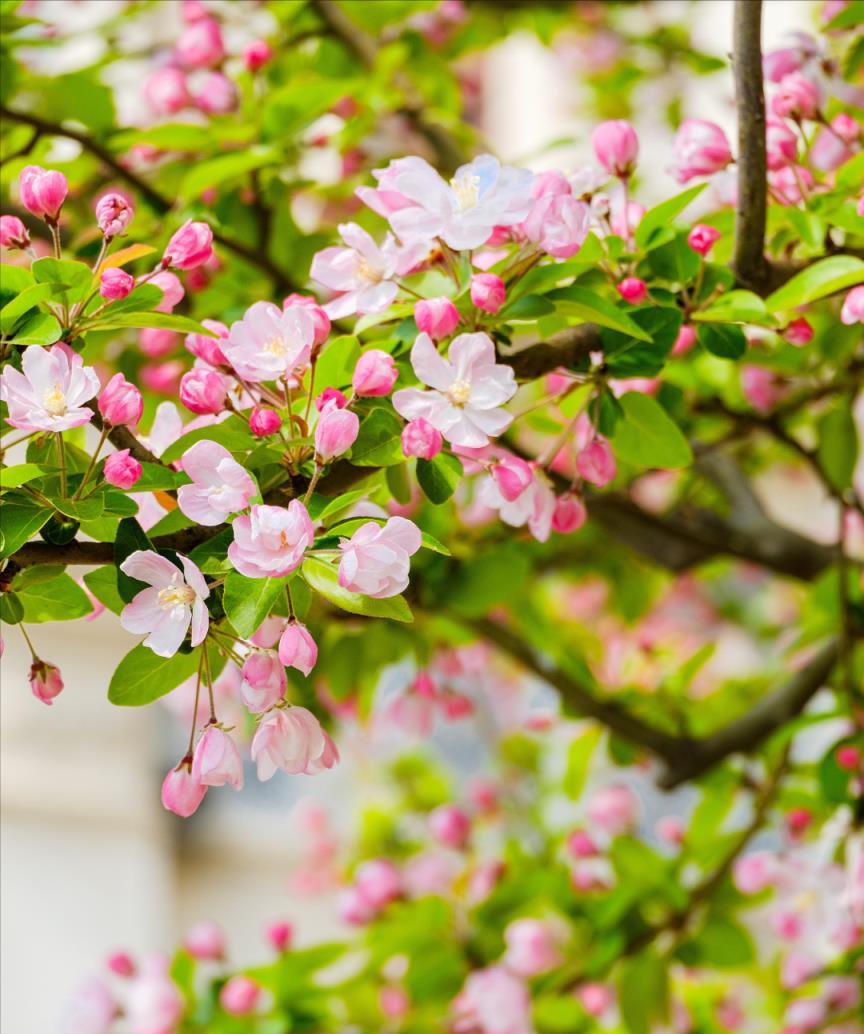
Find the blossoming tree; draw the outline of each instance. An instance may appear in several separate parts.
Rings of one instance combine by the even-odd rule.
[[[48,79],[30,59],[52,5],[4,2],[11,87],[4,96],[0,399],[5,423],[0,601],[5,636],[23,635],[32,654],[29,685],[40,703],[74,708],[43,624],[115,611],[131,643],[106,689],[110,703],[130,708],[186,693],[189,744],[161,785],[164,808],[187,819],[218,786],[242,790],[247,753],[261,778],[313,776],[339,763],[340,723],[387,722],[413,737],[488,713],[497,773],[458,792],[422,755],[395,763],[399,806],[346,862],[341,914],[366,933],[353,944],[292,951],[288,924],[268,930],[274,962],[238,972],[227,968],[219,927],[192,930],[173,961],[111,956],[115,987],[92,982],[69,1008],[70,1031],[389,1031],[476,1034],[754,1030],[859,1031],[864,855],[860,831],[864,516],[853,405],[863,371],[864,239],[860,2],[823,4],[822,35],[762,54],[759,2],[734,4],[737,140],[701,117],[682,118],[668,156],[670,196],[647,210],[640,200],[640,137],[628,120],[597,119],[591,167],[531,173],[486,153],[463,110],[471,90],[461,59],[527,23],[554,46],[576,31],[587,48],[611,39],[619,49],[586,75],[599,91],[615,69],[633,71],[635,38],[618,8],[432,3],[273,2],[271,36],[236,44],[222,21],[256,5],[173,4],[186,23],[143,83],[147,124],[121,128],[99,66]],[[812,537],[765,492],[779,468],[820,492],[833,524]],[[697,804],[647,830],[630,779],[639,770],[665,790],[691,783]],[[340,155],[341,175],[327,187],[308,182],[303,162],[323,146]],[[400,660],[414,673],[382,703],[381,673]],[[711,72],[713,60],[667,38],[668,56]],[[553,689],[561,706],[545,713],[528,706],[538,684]],[[549,804],[564,794],[581,816],[561,826]],[[598,789],[590,778],[605,762],[621,770]],[[6,671],[4,692],[19,692],[26,673]],[[770,850],[750,850],[763,827],[774,831]]]

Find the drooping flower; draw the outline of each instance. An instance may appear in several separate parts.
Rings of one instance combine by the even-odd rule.
[[[208,630],[209,617],[205,602],[211,592],[197,565],[187,557],[178,555],[182,568],[182,572],[169,560],[151,550],[145,551],[140,550],[133,553],[120,565],[120,569],[130,577],[146,583],[150,586],[140,592],[123,609],[120,616],[122,628],[134,634],[148,633],[143,644],[159,656],[170,657],[176,653],[191,626],[191,645],[196,646],[203,642]]]
[[[315,331],[313,319],[309,312],[299,306],[293,306],[284,311],[274,304],[262,301],[254,303],[240,320],[232,324],[227,339],[219,343],[228,361],[241,378],[255,382],[270,381],[290,377],[293,373],[306,367],[310,360]]]
[[[317,299],[311,296],[292,293],[283,300],[283,310],[299,307],[307,311],[312,318],[314,329],[313,349],[324,344],[328,338],[331,328],[331,320]]]
[[[576,458],[576,467],[581,477],[585,480],[598,487],[603,487],[615,478],[617,467],[611,448],[605,439],[596,438],[581,449]]]
[[[169,771],[164,778],[161,791],[161,801],[165,808],[181,817],[189,817],[195,812],[203,800],[207,790],[207,786],[201,783],[191,775],[191,759],[185,757],[178,767]]]
[[[251,578],[282,577],[299,567],[305,551],[314,541],[314,530],[305,506],[299,500],[292,500],[286,508],[262,504],[253,506],[249,515],[240,516],[233,521],[234,539],[228,549],[228,558],[237,571]]]
[[[286,708],[277,708],[268,713],[259,726],[251,745],[251,757],[257,763],[258,778],[262,781],[269,780],[279,768],[289,774],[314,774],[332,766],[338,761],[338,753],[332,740],[321,727],[316,717],[305,708],[297,706]]]
[[[276,705],[283,697],[287,684],[287,680],[283,664],[273,650],[254,650],[246,657],[241,670],[243,680],[239,689],[244,702],[252,713],[261,713]]]
[[[24,249],[30,246],[30,235],[25,225],[18,217],[10,215],[2,215],[0,219],[0,246],[9,249]]]
[[[58,432],[84,425],[91,420],[93,413],[85,404],[97,394],[100,388],[98,376],[93,368],[84,366],[81,357],[58,345],[49,348],[33,345],[25,349],[22,358],[22,373],[8,363],[0,376],[0,397],[9,407],[7,422],[14,427],[26,431]]]
[[[506,288],[502,279],[495,274],[487,273],[478,273],[471,276],[470,289],[470,297],[473,305],[480,310],[493,314],[497,313],[506,300]]]
[[[412,347],[411,360],[414,371],[420,381],[430,387],[428,391],[413,388],[398,390],[393,397],[394,409],[407,420],[424,419],[441,432],[446,440],[457,446],[480,447],[487,445],[490,438],[501,434],[511,424],[512,416],[500,407],[514,395],[517,389],[514,373],[510,367],[496,363],[495,348],[491,338],[483,332],[458,335],[452,343],[446,359],[440,355],[428,335],[420,334]]]
[[[224,522],[229,515],[244,510],[256,489],[251,477],[223,446],[208,440],[202,440],[192,445],[182,456],[183,471],[192,479],[192,484],[180,486],[177,497],[179,508],[189,518],[204,526],[215,526]]]
[[[402,432],[401,441],[404,454],[408,457],[412,456],[426,460],[431,460],[441,451],[443,444],[443,438],[440,432],[425,419],[420,418],[408,422]]]
[[[305,625],[292,619],[286,626],[280,637],[278,651],[279,659],[284,666],[297,668],[307,678],[317,662],[318,652],[318,647]]]
[[[624,120],[610,120],[597,125],[592,134],[592,143],[598,162],[611,174],[620,177],[627,177],[633,172],[639,152],[639,141],[635,130],[631,124]]]
[[[382,526],[372,521],[361,526],[348,541],[341,541],[342,556],[339,565],[338,579],[341,586],[349,591],[376,598],[385,598],[397,595],[407,587],[409,579],[410,557],[421,547],[421,533],[414,523],[402,517],[392,517]]]
[[[856,323],[864,323],[864,285],[852,288],[846,296],[841,311],[841,322],[845,325],[853,325]]]
[[[485,505],[497,510],[502,521],[512,527],[520,527],[527,525],[533,537],[542,543],[548,540],[556,507],[556,499],[553,489],[545,477],[529,468],[530,478],[520,491],[515,491],[520,483],[515,467],[500,465],[493,470],[493,474],[480,485],[479,498]]]
[[[192,355],[215,368],[228,365],[227,359],[221,348],[224,339],[228,337],[229,331],[228,326],[218,321],[205,319],[200,322],[205,327],[216,334],[216,338],[196,333],[189,333],[184,340],[185,347]]]
[[[57,666],[39,659],[34,659],[30,669],[29,680],[33,695],[42,702],[50,706],[53,700],[64,688],[64,684],[60,670]]]
[[[199,739],[194,751],[191,774],[193,779],[206,786],[221,786],[227,784],[239,791],[243,785],[243,771],[242,760],[235,742],[229,734],[217,726],[211,725],[206,729]]]

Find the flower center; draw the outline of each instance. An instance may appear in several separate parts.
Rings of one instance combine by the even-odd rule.
[[[266,341],[263,348],[263,352],[279,358],[284,358],[288,352],[288,348],[285,342],[281,337],[273,336]]]
[[[457,379],[452,382],[446,393],[449,400],[455,407],[463,407],[470,401],[471,393],[471,386],[469,382],[465,380]]]
[[[460,177],[451,179],[450,183],[454,193],[460,210],[464,211],[475,207],[479,199],[480,178],[475,175],[464,174]]]
[[[383,278],[382,274],[374,269],[365,257],[360,256],[357,271],[358,276],[370,283],[375,284],[380,282]]]
[[[45,392],[43,396],[43,407],[51,416],[64,416],[67,412],[67,405],[66,398],[59,383],[55,382],[53,389]]]
[[[183,584],[178,585],[171,585],[159,591],[158,598],[160,606],[165,610],[170,610],[179,605],[190,605],[194,602],[196,595],[194,590],[190,586]]]

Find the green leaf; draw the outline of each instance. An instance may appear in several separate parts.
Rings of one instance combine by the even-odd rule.
[[[160,464],[144,462],[142,466],[142,475],[134,486],[134,492],[165,490],[170,490],[187,481],[184,475]]]
[[[92,594],[108,609],[118,615],[126,603],[118,593],[117,568],[112,565],[105,565],[87,573],[82,578]]]
[[[214,333],[196,321],[184,316],[152,311],[137,311],[114,314],[112,307],[108,307],[98,318],[88,324],[88,329],[101,331],[131,328],[155,328],[169,330],[184,334],[195,333],[210,337],[217,337]]]
[[[327,527],[331,519],[335,517],[358,501],[366,496],[366,491],[362,489],[347,492],[340,495],[327,503],[319,513],[313,513],[310,508],[310,515],[313,519],[321,522],[324,527]]]
[[[195,547],[189,554],[189,558],[193,560],[204,574],[218,574],[230,568],[230,563],[227,559],[227,550],[233,539],[233,529],[229,527],[218,534]]]
[[[358,436],[351,449],[350,462],[356,466],[386,467],[404,462],[405,457],[401,445],[402,421],[389,409],[377,406],[363,421],[360,426]]]
[[[562,786],[565,793],[572,799],[578,799],[581,795],[585,785],[593,753],[602,737],[602,730],[600,726],[596,725],[587,728],[571,742],[567,755],[567,765]]]
[[[10,334],[19,318],[54,293],[55,287],[51,284],[41,283],[30,286],[5,305],[0,312],[0,330],[5,334]]]
[[[117,706],[143,706],[163,696],[195,674],[199,666],[201,646],[188,653],[179,652],[169,658],[159,657],[148,648],[139,643],[126,655],[113,673],[108,690],[108,700]]]
[[[105,309],[105,315],[111,317],[125,313],[137,312],[154,309],[161,301],[164,296],[164,292],[154,284],[143,284],[138,286],[125,298],[113,302]],[[101,303],[101,299],[94,300]]]
[[[738,323],[764,323],[769,319],[765,302],[754,293],[743,290],[733,290],[722,295],[708,307],[692,314],[693,320],[697,322]]]
[[[709,919],[698,934],[681,945],[677,954],[687,965],[704,966],[715,968],[734,968],[747,965],[754,960],[755,954],[753,944],[749,934],[739,925],[728,919],[716,917]]]
[[[635,232],[635,242],[644,249],[650,242],[656,231],[666,229],[672,222],[705,188],[708,184],[703,183],[687,189],[648,210],[641,220]]]
[[[254,145],[206,161],[193,163],[191,170],[187,173],[181,184],[179,192],[181,199],[188,201],[196,199],[208,188],[217,186],[228,180],[240,177],[251,171],[279,162],[280,154],[276,148],[267,146]]]
[[[353,371],[360,354],[360,345],[356,337],[349,335],[344,335],[334,339],[325,346],[317,362],[315,370],[315,388],[316,394],[328,387],[342,388],[351,383]]]
[[[48,521],[52,514],[51,510],[38,504],[27,496],[16,494],[10,494],[4,498],[1,523],[3,539],[0,557],[10,556],[27,543]]]
[[[556,312],[555,306],[547,296],[539,294],[528,294],[509,302],[498,314],[499,318],[509,321],[531,321],[543,316]]]
[[[432,503],[440,505],[448,500],[454,493],[464,473],[461,461],[452,454],[441,452],[431,460],[417,459],[417,480],[423,492]]]
[[[114,560],[117,570],[117,581],[118,593],[125,603],[129,603],[146,585],[138,580],[130,577],[120,570],[120,566],[128,556],[139,550],[147,551],[155,549],[136,519],[129,517],[120,521],[118,528],[113,550]]]
[[[223,604],[226,615],[237,633],[242,637],[249,637],[257,630],[268,615],[288,582],[288,578],[274,578],[252,579],[233,571],[227,575],[224,585]]]
[[[699,258],[687,243],[686,234],[680,234],[672,240],[665,243],[651,251],[646,258],[646,263],[657,277],[682,286],[688,284],[697,276],[699,269]]]
[[[803,270],[767,298],[765,303],[768,311],[772,313],[796,308],[837,292],[864,282],[864,261],[849,255],[836,255],[818,261]]]
[[[249,430],[247,422],[233,414],[229,418],[218,423],[190,430],[167,448],[162,454],[160,458],[165,465],[178,460],[190,446],[200,440],[212,441],[224,446],[229,452],[243,453],[255,447],[256,441]]]
[[[0,488],[8,490],[18,487],[43,475],[44,471],[40,465],[33,463],[25,463],[3,468],[0,472]]]
[[[729,359],[737,359],[743,356],[747,350],[747,339],[741,327],[733,323],[728,324],[724,323],[711,324],[705,323],[698,326],[696,330],[698,341],[705,349],[714,355]]]
[[[351,613],[372,617],[381,617],[403,622],[413,622],[413,617],[405,599],[400,595],[383,599],[378,599],[348,592],[339,585],[337,569],[314,557],[307,557],[302,566],[302,574],[310,587],[336,606]]]
[[[57,319],[48,313],[35,312],[18,325],[9,343],[21,345],[50,345],[61,339],[62,329]]]
[[[12,590],[0,593],[0,621],[12,625],[18,624],[23,620],[24,614],[23,606],[16,593]]]
[[[632,958],[626,958],[619,967],[617,979],[619,1006],[626,1030],[631,1034],[651,1034],[655,1019],[665,1018],[668,1006],[668,975],[666,963],[651,951]]]
[[[66,304],[72,304],[83,300],[93,288],[94,284],[93,272],[86,264],[72,260],[44,257],[34,261],[31,266],[31,271],[37,283],[44,283],[65,286],[58,292]]]
[[[821,417],[818,423],[819,442],[817,455],[820,465],[831,484],[838,492],[842,492],[851,486],[853,473],[857,462],[859,447],[857,431],[850,406],[845,403],[830,410]]]
[[[671,469],[687,466],[692,462],[692,454],[689,444],[677,425],[654,398],[641,392],[627,392],[618,400],[625,416],[617,423],[612,441],[614,451],[620,458],[644,467],[656,467]]]
[[[621,332],[643,341],[651,342],[650,336],[624,312],[609,300],[584,288],[574,285],[548,293],[546,297],[555,303],[556,311],[564,315],[573,317]]]
[[[16,579],[16,589],[24,609],[24,620],[29,623],[71,620],[90,614],[93,608],[86,594],[74,580],[63,571],[49,579],[37,581],[33,584],[27,584],[23,578]],[[22,574],[27,575],[34,569],[26,569]]]

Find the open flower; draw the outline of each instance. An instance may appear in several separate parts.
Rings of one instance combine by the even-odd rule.
[[[22,359],[22,373],[8,364],[0,377],[0,398],[7,403],[9,410],[7,421],[12,426],[25,431],[59,432],[87,424],[94,414],[85,404],[99,392],[100,386],[98,376],[92,368],[84,366],[81,357],[58,345],[48,348],[33,345],[25,349]]]
[[[227,339],[219,342],[222,352],[240,377],[255,382],[275,380],[288,377],[296,370],[304,368],[310,361],[311,349],[315,336],[315,324],[309,312],[298,306],[293,306],[284,311],[272,303],[260,301],[253,304],[247,311],[242,319],[232,324]]]
[[[494,343],[485,332],[458,335],[451,344],[447,359],[440,355],[428,335],[419,334],[410,353],[412,365],[416,376],[433,390],[403,389],[393,394],[393,403],[397,412],[407,420],[423,419],[440,431],[445,439],[455,446],[480,447],[487,445],[490,438],[501,434],[511,424],[512,416],[500,408],[517,390],[514,373],[510,367],[496,363]]]
[[[292,500],[287,508],[262,504],[253,506],[249,515],[238,517],[233,522],[234,540],[228,549],[228,558],[237,571],[250,578],[283,577],[296,569],[302,561],[305,550],[314,541],[314,530],[303,502]]]
[[[269,780],[279,768],[289,774],[315,774],[326,768],[331,768],[339,759],[338,751],[332,740],[322,728],[316,717],[304,707],[293,706],[286,709],[278,708],[268,713],[259,726],[251,745],[251,757],[257,763],[258,778],[263,781]]]
[[[133,553],[120,565],[120,569],[130,577],[147,583],[150,587],[141,591],[123,608],[120,617],[122,627],[133,634],[149,633],[143,644],[159,656],[170,657],[177,652],[191,625],[191,645],[196,646],[203,642],[208,630],[209,617],[205,602],[209,594],[209,589],[198,567],[186,557],[177,555],[183,567],[182,571],[169,560],[155,552],[139,550]]]
[[[421,547],[421,533],[414,523],[402,517],[392,517],[382,526],[372,521],[361,526],[349,540],[341,542],[342,557],[340,561],[338,579],[341,586],[349,591],[376,598],[385,598],[397,595],[407,587],[409,579],[410,557]]]
[[[244,510],[255,491],[255,485],[251,477],[223,446],[208,440],[203,440],[194,444],[183,454],[182,465],[185,472],[192,480],[192,484],[181,486],[178,491],[178,502],[180,510],[188,517],[201,525],[214,526],[223,523],[229,514]]]
[[[543,543],[549,538],[556,507],[556,497],[547,479],[533,470],[529,470],[531,476],[527,485],[514,495],[507,491],[501,479],[501,471],[497,468],[498,477],[490,476],[480,485],[479,498],[485,505],[498,510],[500,518],[504,523],[514,527],[527,525],[533,537]]]
[[[243,787],[243,769],[242,760],[236,745],[230,735],[217,726],[213,725],[207,728],[199,739],[194,752],[191,773],[193,780],[205,786],[221,786],[229,783],[236,791]]]

